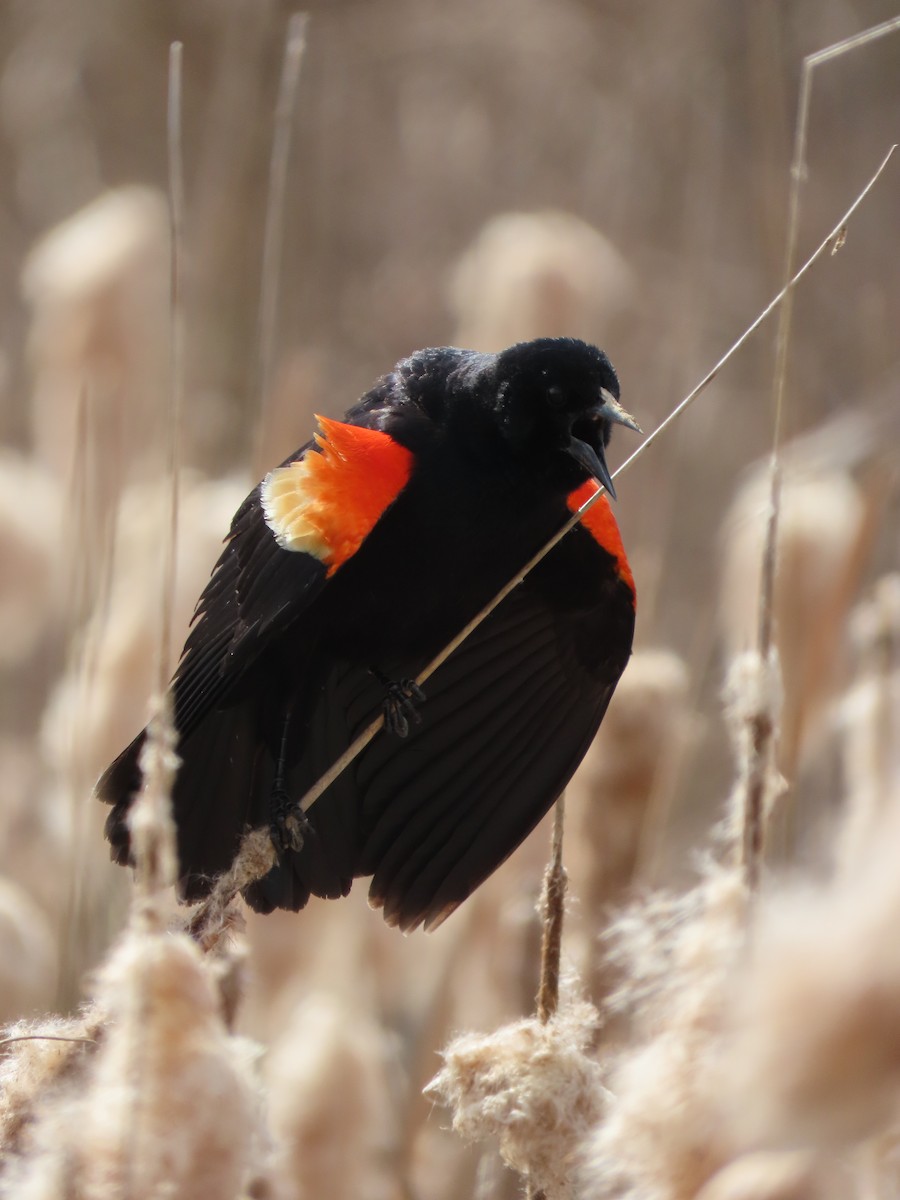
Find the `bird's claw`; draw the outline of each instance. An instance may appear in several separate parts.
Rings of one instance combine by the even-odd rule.
[[[270,833],[274,846],[279,853],[292,852],[300,852],[312,831],[304,812],[285,792],[279,789],[273,793],[271,810]]]
[[[409,678],[386,683],[387,691],[383,705],[384,720],[387,731],[403,739],[409,734],[410,720],[415,724],[421,723],[422,717],[417,705],[426,700],[426,694],[414,680]]]

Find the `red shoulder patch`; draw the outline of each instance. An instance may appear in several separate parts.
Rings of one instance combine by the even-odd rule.
[[[283,549],[311,554],[327,565],[329,577],[356,552],[379,518],[407,484],[413,465],[413,454],[385,433],[316,416],[321,432],[315,434],[316,450],[308,450],[303,458],[269,473],[260,488],[265,520]]]
[[[603,495],[582,518],[582,523],[600,547],[613,557],[618,575],[629,589],[636,605],[636,592],[634,580],[626,555],[619,530],[607,497]],[[598,491],[595,481],[588,480],[568,495],[567,504],[570,511],[574,513]]]

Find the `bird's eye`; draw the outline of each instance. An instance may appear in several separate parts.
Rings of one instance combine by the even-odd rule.
[[[547,397],[551,406],[555,408],[560,408],[564,406],[565,397],[563,388],[557,385],[552,385],[547,390]]]

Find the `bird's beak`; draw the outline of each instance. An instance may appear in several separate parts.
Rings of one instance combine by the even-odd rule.
[[[571,435],[568,452],[594,478],[601,484],[614,501],[617,497],[605,458],[602,441],[597,451],[590,444]],[[638,433],[642,432],[639,426],[607,389],[600,389],[601,402],[591,414],[593,419],[622,425]]]
[[[615,500],[616,494],[605,458],[602,445],[598,452],[586,442],[573,436],[569,440],[568,453],[595,479],[601,483],[609,495]]]
[[[596,411],[599,417],[612,423],[622,425],[642,435],[642,429],[630,414],[623,408],[615,397],[607,389],[601,388],[600,393],[602,403]]]

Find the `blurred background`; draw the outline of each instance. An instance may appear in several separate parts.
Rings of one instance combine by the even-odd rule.
[[[127,914],[129,878],[107,863],[92,780],[143,724],[158,648],[169,352],[166,85],[169,42],[184,41],[186,407],[178,444],[185,469],[176,586],[178,645],[236,506],[258,476],[308,438],[314,411],[337,416],[400,357],[427,343],[494,349],[538,335],[570,334],[601,344],[619,370],[623,401],[648,432],[710,367],[781,286],[794,123],[802,56],[894,15],[894,0],[695,0],[637,5],[623,0],[313,0],[293,121],[272,371],[261,372],[258,310],[274,113],[290,6],[269,0],[7,0],[0,8],[0,954],[0,1018],[71,1006]],[[595,943],[604,910],[635,885],[685,879],[734,774],[719,698],[727,658],[753,640],[764,491],[758,465],[770,445],[775,324],[764,326],[679,424],[619,481],[616,511],[639,585],[638,652],[591,758],[571,790],[573,906],[571,954],[596,989],[604,986]],[[774,838],[774,855],[812,857],[841,789],[835,709],[878,638],[853,612],[898,560],[900,317],[896,162],[852,221],[844,250],[818,264],[797,293],[787,388],[788,468],[778,620],[786,690],[781,766],[794,788]],[[381,1169],[365,1176],[372,1194],[390,1195],[397,1177],[432,1196],[466,1195],[488,1162],[446,1138],[419,1093],[448,1030],[491,1024],[530,1009],[537,975],[535,904],[548,836],[544,828],[436,935],[400,938],[367,909],[362,885],[346,902],[250,921],[243,1028],[265,1043],[307,1031],[328,1052],[346,1009],[363,1016],[324,1074],[359,1071],[397,1098],[383,1129],[363,1120]],[[900,39],[895,35],[821,69],[814,83],[798,248],[805,258],[850,203],[898,135]],[[626,433],[612,447],[614,463],[632,450]]]

